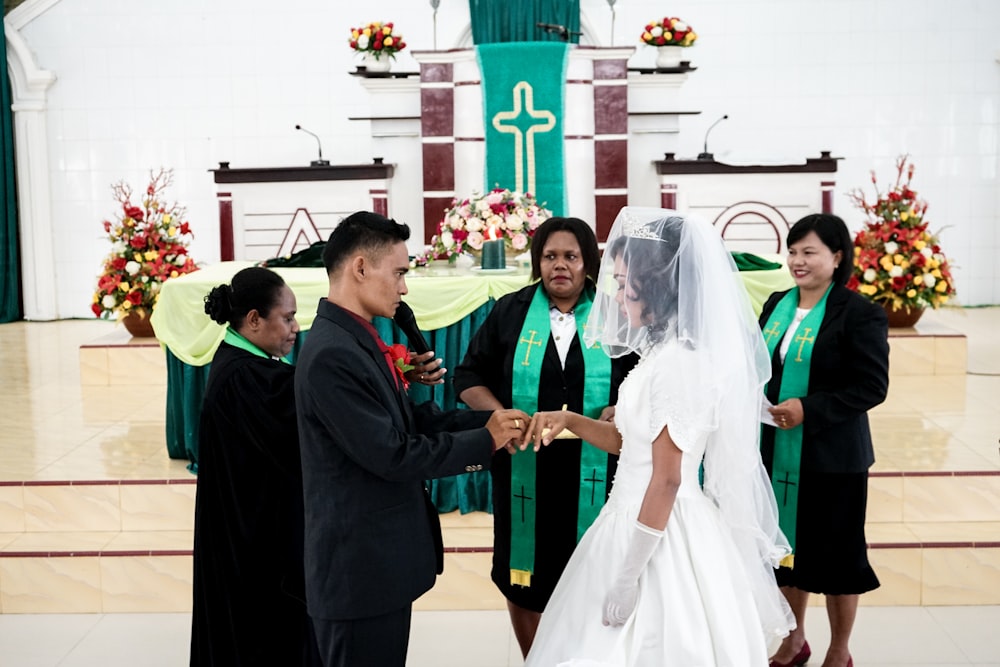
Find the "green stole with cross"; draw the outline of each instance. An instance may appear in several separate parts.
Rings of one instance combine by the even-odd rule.
[[[803,429],[803,424],[790,429],[775,428],[774,450],[772,470],[772,483],[779,510],[779,526],[787,538],[794,554],[795,543]],[[816,336],[824,317],[827,298],[832,288],[832,282],[822,297],[799,324],[783,363],[778,402],[806,396],[808,392],[811,357]],[[763,331],[771,359],[795,317],[799,301],[799,287],[794,287],[780,300],[772,312]],[[792,566],[794,558],[790,554],[782,561],[782,565]]]
[[[511,585],[530,586],[535,560],[536,454],[530,449],[511,456]],[[539,283],[528,310],[514,354],[512,374],[512,406],[531,415],[537,412],[542,363],[551,332],[550,307],[549,298]],[[584,328],[595,293],[594,287],[587,286],[573,310],[585,366],[583,415],[597,419],[609,400],[611,372],[611,361],[599,344],[589,348],[584,344]],[[597,517],[605,501],[608,454],[587,442],[582,442],[577,519],[577,541]],[[562,446],[555,442],[549,446]]]

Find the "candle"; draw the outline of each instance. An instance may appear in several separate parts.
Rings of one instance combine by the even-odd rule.
[[[491,227],[489,231],[489,239],[484,241],[482,250],[481,267],[484,270],[493,270],[505,268],[505,251],[503,239],[497,239],[495,229]]]

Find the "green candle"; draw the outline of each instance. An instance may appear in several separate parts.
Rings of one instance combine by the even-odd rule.
[[[503,239],[498,239],[494,240],[486,240],[483,244],[481,262],[481,268],[484,270],[493,270],[505,268],[505,252]]]

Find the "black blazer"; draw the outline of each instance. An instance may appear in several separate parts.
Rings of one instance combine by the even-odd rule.
[[[808,394],[801,398],[804,412],[801,466],[803,470],[830,473],[864,472],[875,462],[867,411],[883,402],[888,391],[888,321],[884,309],[843,286],[835,285],[828,296],[824,317],[817,334],[811,359]],[[778,346],[772,359],[772,379],[768,385],[768,398],[775,404],[780,388],[782,366]],[[764,427],[762,441],[762,455],[769,468],[773,453],[774,427]],[[766,326],[769,316],[786,292],[773,293],[765,303],[759,321],[762,328]]]
[[[431,588],[441,567],[442,553],[440,526],[423,481],[489,467],[493,452],[492,437],[483,426],[491,413],[478,411],[440,412],[432,402],[415,407],[397,387],[390,370],[373,337],[351,314],[323,298],[297,363],[295,390],[300,437],[305,509],[305,579],[309,614],[319,619],[340,620],[370,617],[401,609]],[[470,429],[449,434],[448,429]]]

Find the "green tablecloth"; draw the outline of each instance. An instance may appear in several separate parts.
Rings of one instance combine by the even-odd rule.
[[[251,266],[252,262],[223,262],[165,282],[152,321],[157,337],[167,353],[166,439],[169,457],[190,460],[195,471],[198,457],[198,432],[202,398],[211,360],[224,335],[224,328],[214,323],[203,311],[203,298],[213,287],[229,281],[238,270]],[[527,284],[529,280],[528,270],[523,268],[506,273],[488,273],[450,268],[417,269],[407,276],[409,294],[404,298],[412,308],[428,342],[449,369],[454,369],[463,358],[469,342],[490,311],[496,299]],[[488,472],[479,472],[433,481],[431,485],[433,500],[442,513],[458,509],[464,512],[490,509],[490,482]],[[325,271],[320,268],[276,268],[297,295],[298,319],[303,331],[292,353],[294,359],[313,321],[318,300],[327,294],[328,286]],[[783,267],[777,270],[746,271],[740,273],[757,313],[770,293],[790,287],[793,282]],[[416,402],[434,399],[444,409],[452,409],[458,404],[452,384],[448,382],[432,387],[413,385],[409,393]],[[376,318],[375,326],[386,342],[405,342],[405,338],[388,319]]]

